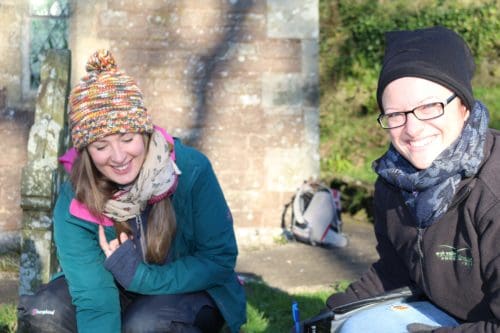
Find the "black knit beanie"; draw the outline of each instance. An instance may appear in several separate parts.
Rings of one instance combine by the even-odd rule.
[[[451,30],[443,27],[438,26],[424,29],[409,31],[394,31],[386,33],[386,48],[377,88],[377,102],[382,113],[382,94],[385,88],[391,81],[404,77],[420,77],[441,84],[457,94],[470,111],[474,104],[474,100],[471,83],[475,68],[474,60],[470,50],[466,43],[458,34]]]

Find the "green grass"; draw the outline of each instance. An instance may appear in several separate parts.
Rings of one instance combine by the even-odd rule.
[[[0,272],[19,272],[19,253],[15,251],[10,251],[0,255]]]
[[[332,288],[317,292],[290,294],[278,289],[272,288],[261,282],[246,282],[245,287],[247,298],[247,323],[242,327],[241,331],[245,333],[254,333],[289,332],[293,324],[291,313],[291,305],[294,300],[298,302],[301,313],[301,319],[305,319],[316,315],[319,311],[325,307],[326,298],[331,294],[336,291],[345,289],[348,283],[347,281],[341,281],[332,287]],[[15,332],[17,323],[16,314],[16,305],[12,304],[2,304],[0,307],[0,333],[11,333]]]
[[[474,92],[475,98],[483,102],[488,109],[490,113],[490,127],[500,130],[500,85],[495,86],[474,88]]]
[[[246,283],[247,303],[247,323],[242,327],[242,331],[246,333],[281,332],[289,332],[293,325],[291,313],[291,305],[294,300],[298,302],[302,320],[303,319],[314,316],[325,307],[325,301],[328,296],[334,292],[334,289],[311,293],[289,294],[281,290],[272,288],[262,283],[254,282]]]
[[[345,290],[348,284],[348,281],[340,281],[336,285],[329,289],[316,292],[309,292],[290,294],[278,289],[272,288],[261,282],[253,282],[247,283],[245,287],[247,296],[247,322],[242,328],[242,332],[249,333],[280,332],[289,332],[293,325],[291,313],[291,305],[293,301],[297,301],[299,306],[302,320],[318,314],[321,309],[324,309],[327,297],[336,291]]]
[[[17,325],[16,315],[17,315],[16,305],[12,304],[0,304],[0,333],[12,333],[16,331]]]

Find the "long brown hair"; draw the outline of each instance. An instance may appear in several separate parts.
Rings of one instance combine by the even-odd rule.
[[[113,182],[108,179],[97,170],[86,148],[83,147],[74,163],[70,177],[70,180],[74,188],[76,199],[86,205],[90,212],[98,218],[102,219],[105,205],[107,200],[111,199],[114,193],[118,190],[118,186]],[[166,257],[175,233],[176,225],[175,213],[171,201],[170,196],[153,205],[149,213],[147,221],[146,245],[145,254],[146,261],[150,263],[163,263]],[[119,238],[121,231],[131,235],[132,231],[127,222],[120,223],[115,222],[116,235]],[[143,137],[146,148],[148,148],[150,136],[145,134]]]

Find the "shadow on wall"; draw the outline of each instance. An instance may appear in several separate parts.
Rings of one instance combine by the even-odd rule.
[[[40,286],[40,279],[35,278],[39,275],[42,268],[41,265],[41,260],[37,250],[36,245],[34,241],[30,239],[24,239],[23,250],[20,259],[20,265],[23,269],[20,270],[19,285],[19,295],[25,295],[32,294],[32,291],[38,290]]]
[[[249,12],[255,5],[255,1],[237,1],[233,3],[224,1],[222,6],[225,10],[220,15],[224,21],[210,26],[210,22],[192,22],[197,26],[187,26],[183,20],[192,20],[188,13],[183,13],[184,7],[178,2],[170,2],[162,7],[155,9],[154,14],[149,17],[144,31],[136,30],[149,38],[143,39],[133,39],[132,47],[117,40],[112,42],[111,46],[123,61],[120,65],[127,69],[127,73],[135,78],[146,96],[153,93],[157,94],[150,99],[156,104],[148,106],[162,119],[162,112],[169,112],[168,119],[181,128],[183,133],[170,133],[176,136],[181,136],[186,144],[199,148],[205,134],[205,127],[214,121],[209,99],[217,88],[211,84],[218,73],[224,71],[228,64],[226,56],[232,47],[243,39],[246,30],[242,27]],[[180,113],[172,111],[176,106],[184,110]],[[149,86],[140,81],[150,81]],[[193,34],[188,36],[185,31]],[[136,19],[131,13],[131,19]],[[203,34],[198,31],[205,30]]]
[[[193,145],[199,146],[200,142],[204,136],[203,129],[203,125],[207,123],[207,118],[213,115],[207,102],[207,96],[210,89],[209,84],[215,77],[217,73],[222,71],[224,62],[221,61],[235,43],[243,39],[242,32],[243,34],[242,24],[254,4],[254,1],[238,1],[234,4],[232,4],[225,16],[227,18],[226,23],[221,26],[225,26],[225,32],[217,44],[211,49],[203,55],[199,55],[198,64],[199,71],[194,71],[192,78],[192,91],[196,99],[195,106],[195,118],[192,126],[199,130],[198,135],[191,141]]]

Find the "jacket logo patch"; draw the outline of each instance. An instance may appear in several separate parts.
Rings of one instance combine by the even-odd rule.
[[[46,309],[42,310],[34,308],[34,309],[31,310],[31,314],[32,316],[43,315],[55,315],[55,310],[50,310]]]
[[[448,245],[440,245],[439,248],[443,249],[435,253],[437,257],[443,261],[451,261],[458,262],[468,268],[472,267],[473,262],[469,248],[464,248],[458,249]]]

